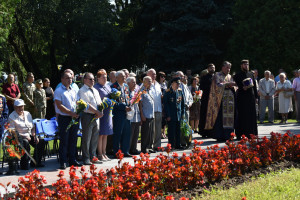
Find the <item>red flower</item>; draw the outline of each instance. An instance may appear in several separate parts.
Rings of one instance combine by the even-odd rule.
[[[166,200],[174,200],[175,198],[174,197],[170,195],[171,196],[166,196]]]
[[[124,155],[120,149],[116,154],[116,157],[120,160],[122,160],[124,157]]]

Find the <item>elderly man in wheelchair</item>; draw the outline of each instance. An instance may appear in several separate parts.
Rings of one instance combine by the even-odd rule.
[[[29,160],[31,160],[30,165],[33,167],[45,167],[41,162],[45,146],[44,140],[39,140],[35,133],[35,127],[33,124],[32,116],[28,111],[24,111],[24,107],[25,103],[22,99],[14,100],[14,110],[9,116],[8,121],[9,129],[14,131],[10,131],[10,137],[14,137],[19,147],[23,150],[20,162],[20,170],[29,170]],[[9,160],[9,169],[7,175],[15,174],[17,172],[16,170],[15,163]],[[35,156],[31,157],[30,152],[30,145],[35,148],[34,155]]]

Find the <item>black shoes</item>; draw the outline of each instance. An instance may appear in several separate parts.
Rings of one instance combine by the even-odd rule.
[[[126,153],[125,152],[124,157],[132,157],[132,155],[128,153]]]
[[[144,154],[148,153],[149,154],[150,154],[149,150],[145,150],[143,151],[144,150],[140,151]]]
[[[75,166],[79,167],[84,166],[82,164],[75,160],[74,162],[70,162],[69,165],[71,166]]]
[[[152,149],[147,150],[151,153],[155,153],[157,152],[153,149]]]
[[[66,163],[64,163],[60,165],[60,169],[65,170],[67,168]]]
[[[140,154],[137,150],[135,151],[130,151],[130,154],[133,155],[139,155]]]

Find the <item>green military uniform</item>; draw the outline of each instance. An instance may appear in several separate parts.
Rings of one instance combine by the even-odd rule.
[[[35,108],[34,104],[33,106],[34,100],[33,93],[36,88],[34,83],[30,83],[26,81],[23,85],[23,89],[24,101],[26,105],[24,107],[25,110],[29,112],[30,112],[31,115],[34,116]]]
[[[44,89],[36,89],[34,92],[34,101],[35,107],[37,110],[35,113],[35,118],[37,118],[44,119],[46,114],[46,109],[47,105],[46,100],[46,94]]]
[[[166,115],[166,119],[170,117],[170,121],[166,122],[168,123],[168,142],[171,144],[172,148],[182,148],[180,145],[180,122],[184,114],[184,103],[182,90],[180,88],[176,91],[175,91],[171,88],[167,89],[164,95],[163,99],[164,109]]]

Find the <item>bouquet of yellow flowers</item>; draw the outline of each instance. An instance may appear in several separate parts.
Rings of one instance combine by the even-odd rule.
[[[110,96],[110,99],[115,100],[116,100],[120,97],[121,93],[121,91],[116,90],[118,89],[112,88]]]
[[[110,108],[110,115],[112,115],[112,111],[114,104],[115,106],[116,101],[112,99],[110,99],[106,97],[104,97],[102,101],[102,103],[97,106],[97,110],[101,112],[105,109],[108,108]],[[91,122],[89,123],[91,123],[95,120],[97,119],[95,118],[93,118]]]
[[[97,106],[97,110],[102,111],[105,109],[110,107],[113,106],[114,102],[110,99],[106,97],[104,97],[101,104]]]
[[[86,109],[88,109],[88,104],[84,101],[81,99],[80,100],[76,102],[76,111],[75,111],[78,115]],[[71,126],[78,124],[78,120],[77,122],[75,118],[72,118],[72,120],[69,124],[66,130],[67,132],[70,127],[71,129]]]

